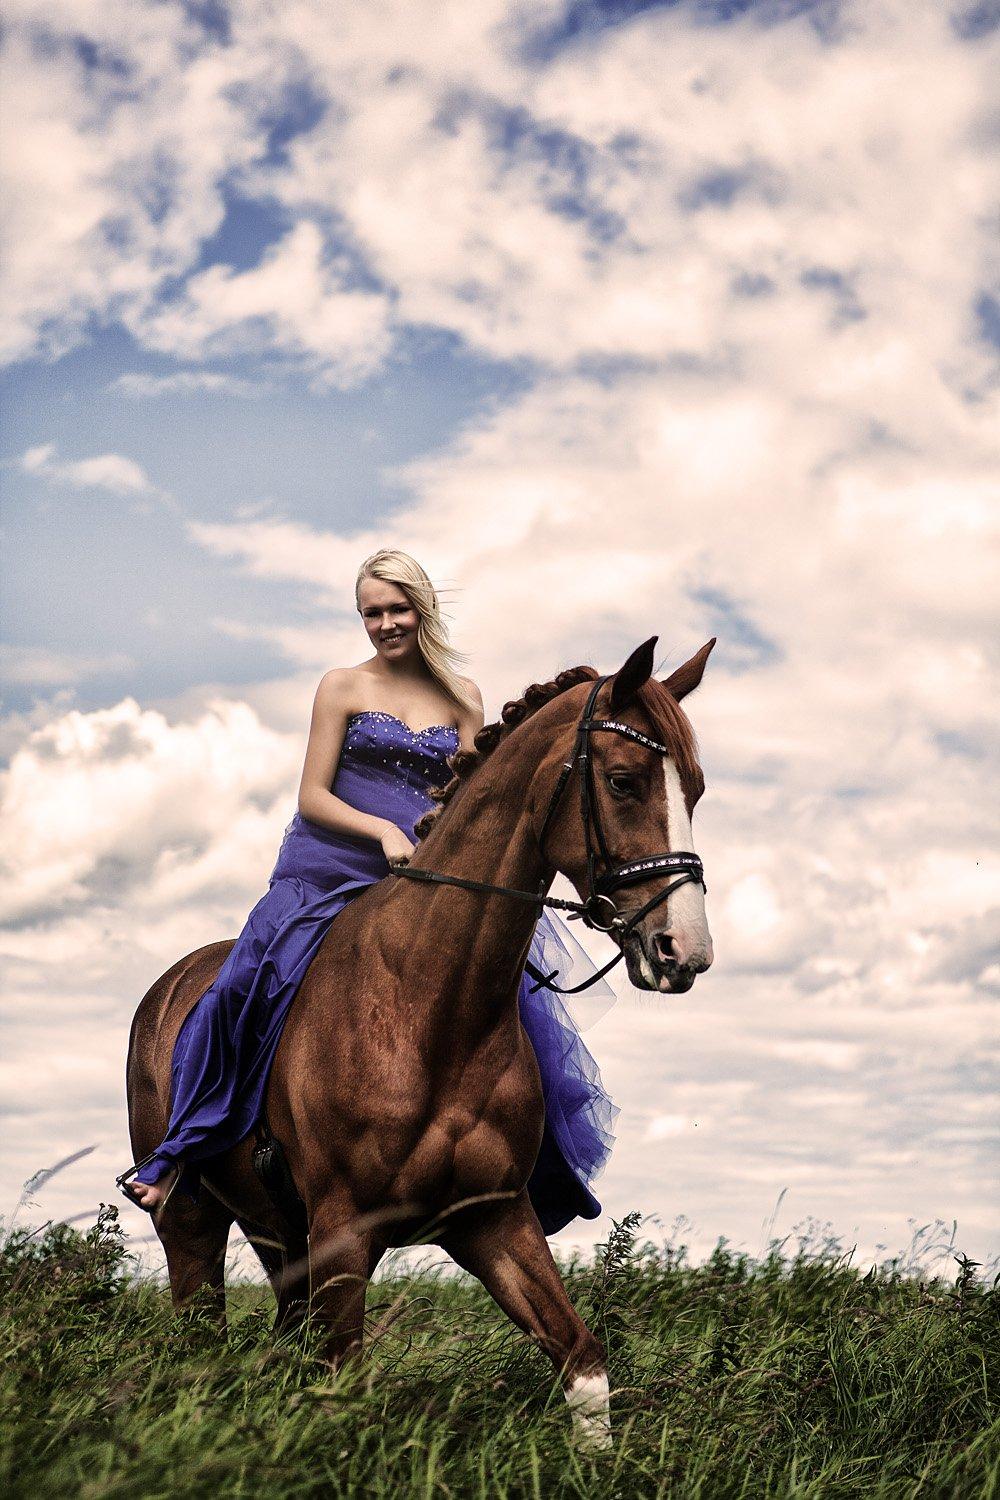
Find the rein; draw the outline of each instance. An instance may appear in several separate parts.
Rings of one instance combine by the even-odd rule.
[[[580,809],[587,855],[588,896],[584,902],[546,895],[544,881],[538,893],[404,865],[393,866],[392,873],[402,878],[477,892],[503,895],[535,905],[570,912],[570,920],[580,919],[588,928],[610,934],[619,945],[619,952],[588,980],[569,988],[554,983],[558,970],[546,975],[528,960],[524,967],[535,981],[531,993],[543,987],[560,994],[577,994],[604,977],[624,956],[623,943],[640,921],[681,886],[691,881],[706,889],[702,862],[696,854],[686,851],[668,852],[614,865],[599,816],[589,737],[596,731],[615,732],[667,757],[670,749],[626,724],[613,719],[594,719],[591,714],[601,687],[609,680],[607,676],[595,680],[578,724],[571,758],[563,764],[546,812],[538,844],[544,859],[546,836],[575,766],[580,765]],[[622,916],[611,894],[625,887],[644,883],[666,872],[676,872],[676,878],[629,917]],[[597,874],[598,857],[604,864],[604,874]]]

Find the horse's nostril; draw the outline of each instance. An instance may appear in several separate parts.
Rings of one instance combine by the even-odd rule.
[[[654,940],[654,947],[657,958],[664,963],[677,962],[677,957],[674,946],[674,939],[670,933],[655,933]]]

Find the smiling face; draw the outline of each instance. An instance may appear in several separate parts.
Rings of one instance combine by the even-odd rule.
[[[399,585],[366,576],[359,585],[358,607],[361,618],[373,646],[380,657],[387,662],[398,663],[419,650],[417,635],[420,619],[418,612]]]

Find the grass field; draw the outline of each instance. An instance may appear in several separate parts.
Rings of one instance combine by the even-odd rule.
[[[2,1493],[26,1497],[291,1496],[616,1497],[1000,1497],[1000,1294],[966,1261],[948,1282],[906,1273],[899,1261],[861,1275],[833,1245],[778,1249],[758,1263],[720,1247],[706,1264],[691,1267],[680,1249],[643,1245],[630,1215],[594,1260],[565,1268],[570,1295],[609,1349],[615,1441],[613,1453],[586,1459],[571,1448],[569,1415],[547,1362],[473,1282],[428,1274],[377,1282],[369,1295],[369,1346],[364,1363],[334,1378],[307,1349],[272,1340],[270,1295],[248,1282],[231,1289],[229,1347],[221,1345],[202,1309],[174,1318],[162,1287],[136,1276],[122,1243],[115,1209],[106,1209],[88,1232],[61,1226],[7,1233],[0,1256],[3,1330]]]

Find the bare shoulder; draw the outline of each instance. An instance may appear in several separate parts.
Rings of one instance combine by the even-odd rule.
[[[470,678],[461,677],[460,681],[473,701],[475,706],[461,712],[459,716],[459,731],[461,748],[469,750],[474,749],[475,738],[484,723],[484,712],[482,695],[476,683]]]
[[[458,678],[482,711],[483,705],[483,700],[481,692],[477,684],[471,678],[463,677]]]
[[[316,709],[327,712],[349,712],[358,696],[358,672],[356,668],[335,668],[326,672],[318,685],[315,696]]]

